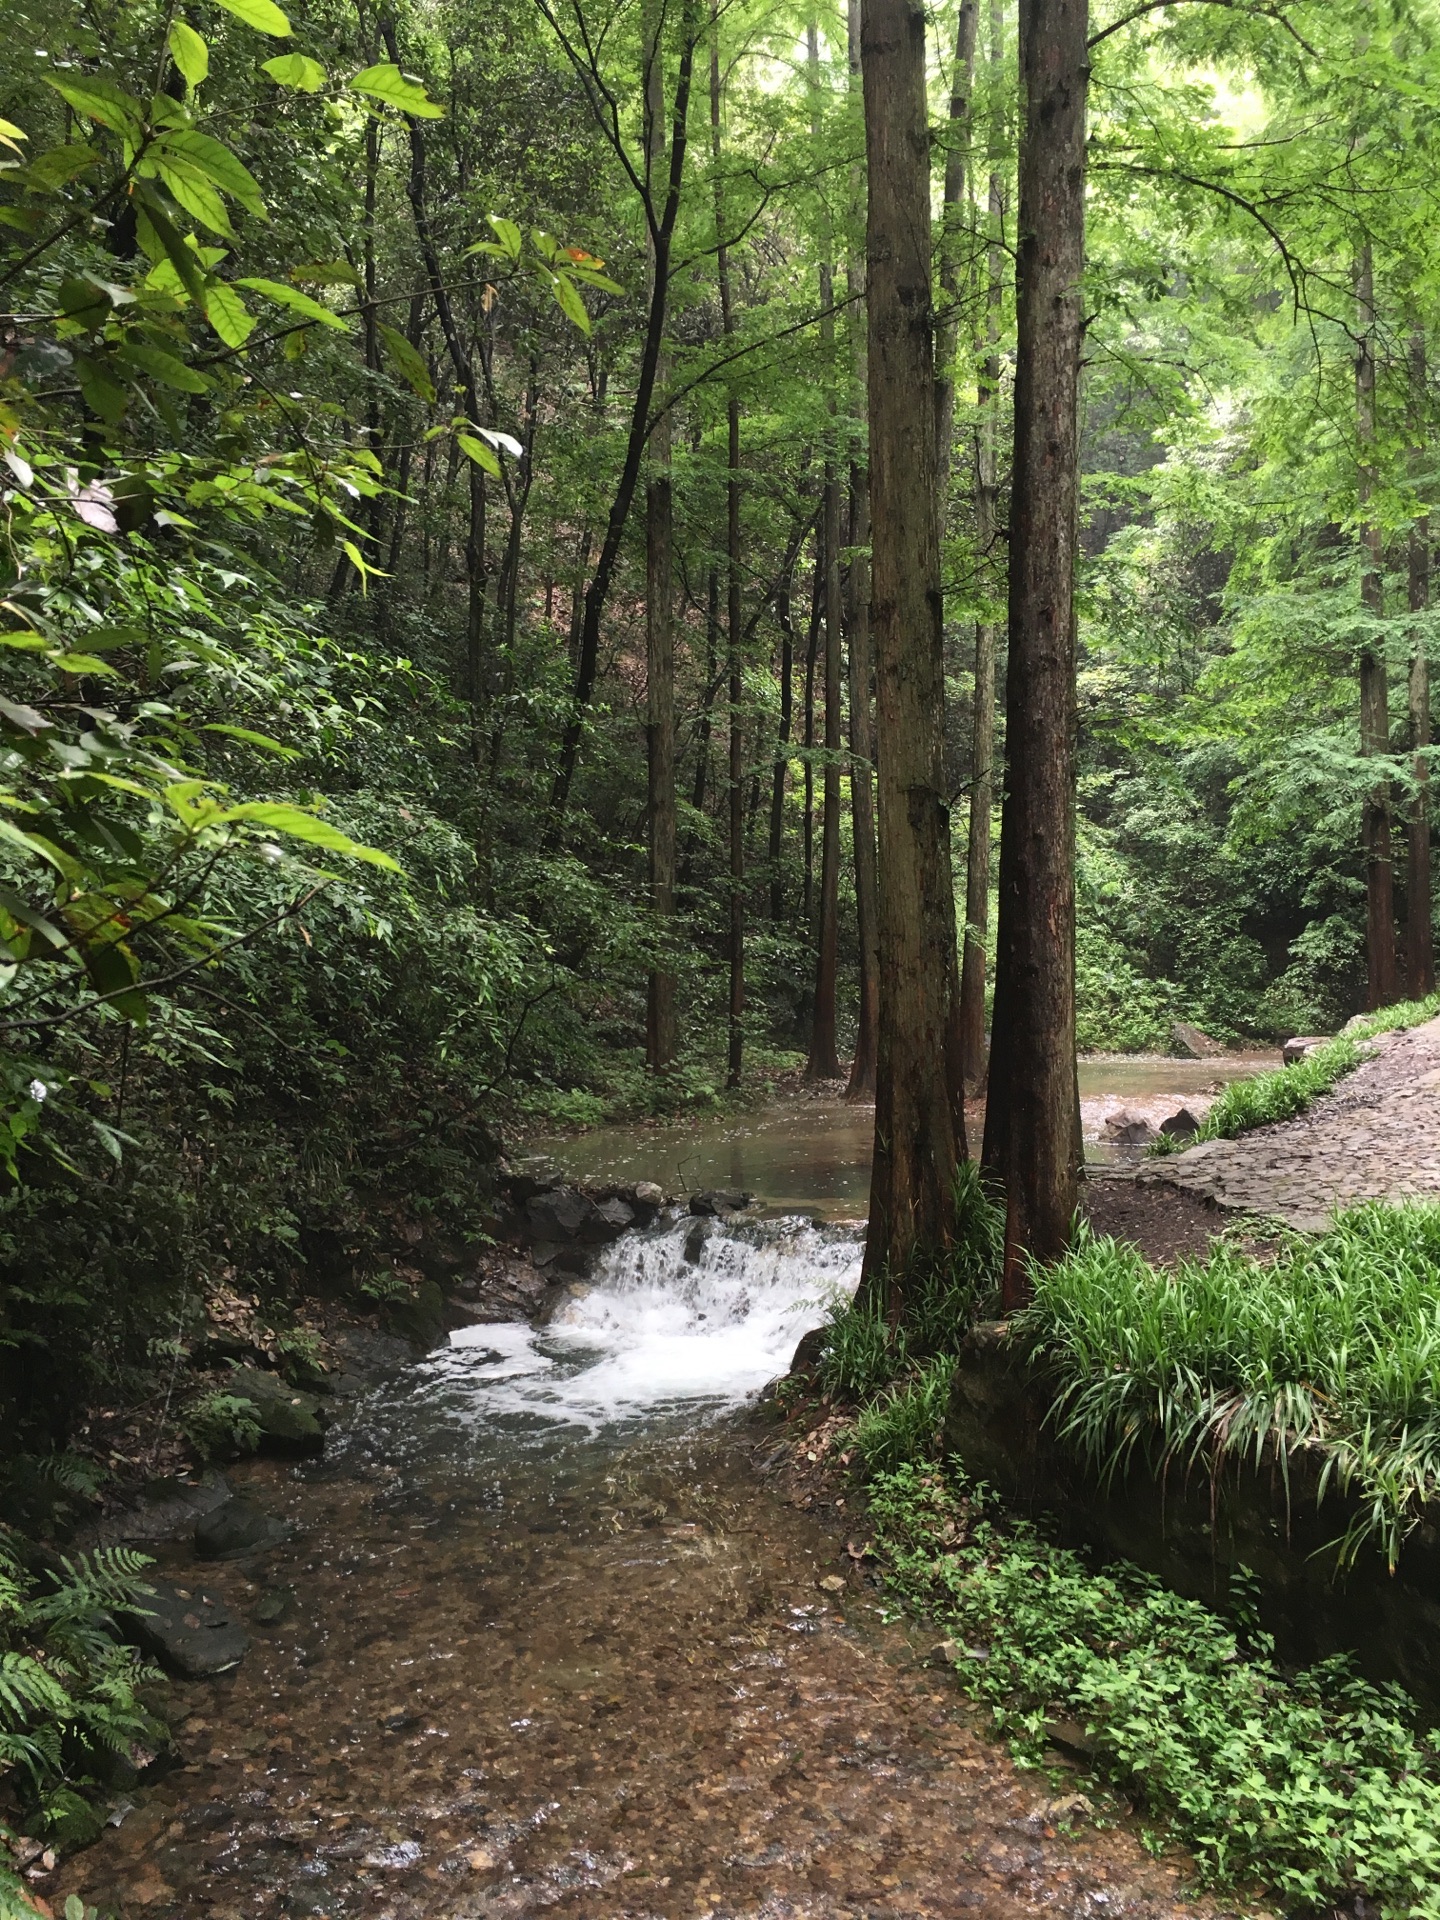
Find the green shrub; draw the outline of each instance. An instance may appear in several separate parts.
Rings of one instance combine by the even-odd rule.
[[[1153,1268],[1134,1246],[1086,1236],[1061,1262],[1034,1270],[1034,1299],[1014,1323],[1016,1334],[1043,1358],[1057,1385],[1053,1417],[1059,1434],[1097,1464],[1114,1469],[1136,1449],[1186,1460],[1321,1445],[1329,1461],[1327,1479],[1359,1495],[1364,1509],[1345,1540],[1347,1554],[1372,1535],[1393,1564],[1424,1503],[1440,1489],[1440,1204],[1419,1202],[1396,1207],[1372,1202],[1341,1214],[1330,1231],[1314,1240],[1295,1237],[1267,1264],[1223,1242],[1170,1270]]]
[[[256,1406],[251,1399],[217,1390],[197,1398],[182,1409],[178,1421],[181,1430],[204,1460],[233,1456],[254,1452],[261,1430]]]
[[[819,1375],[823,1390],[839,1398],[863,1402],[904,1373],[907,1367],[934,1355],[955,1353],[982,1305],[997,1288],[1003,1249],[1004,1215],[985,1190],[978,1163],[966,1160],[956,1172],[956,1239],[944,1262],[912,1277],[907,1288],[908,1315],[900,1326],[891,1326],[874,1300],[863,1291],[853,1300],[838,1299],[831,1306]]]
[[[922,1365],[912,1378],[893,1383],[861,1411],[846,1440],[869,1473],[892,1471],[906,1463],[929,1460],[936,1457],[955,1363],[952,1355],[941,1354]]]
[[[952,1632],[961,1645],[954,1672],[964,1691],[989,1706],[996,1729],[1010,1737],[1020,1759],[1039,1764],[1052,1718],[1075,1718],[1086,1728],[1097,1770],[1158,1815],[1193,1850],[1204,1878],[1217,1885],[1264,1881],[1298,1910],[1321,1911],[1368,1899],[1388,1918],[1440,1916],[1440,1735],[1418,1731],[1414,1707],[1398,1689],[1370,1687],[1336,1659],[1287,1678],[1261,1635],[1244,1644],[1223,1620],[1123,1562],[1097,1574],[1025,1523],[999,1520],[993,1498],[951,1469],[910,1465],[880,1476],[871,1487],[871,1513],[893,1593]]]
[[[83,1795],[105,1753],[128,1756],[138,1743],[154,1747],[163,1739],[163,1730],[139,1702],[138,1687],[161,1676],[114,1637],[112,1615],[118,1609],[144,1605],[141,1575],[149,1560],[128,1548],[108,1548],[38,1571],[29,1564],[19,1535],[0,1529],[0,1787],[11,1786],[29,1812],[29,1821],[61,1840],[76,1827],[77,1815],[90,1813]],[[21,1884],[0,1868],[0,1913],[6,1898],[18,1899]]]

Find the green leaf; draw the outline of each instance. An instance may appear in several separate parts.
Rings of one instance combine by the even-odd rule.
[[[209,51],[205,39],[184,21],[177,20],[172,23],[168,38],[168,45],[176,66],[187,86],[192,89],[202,84],[209,73]]]
[[[328,76],[323,66],[311,57],[298,54],[290,54],[271,58],[261,64],[261,70],[279,85],[304,93],[311,94],[318,92],[325,86]]]
[[[86,76],[83,80],[59,80],[47,77],[47,81],[75,111],[98,122],[136,144],[142,139],[146,116],[142,101],[103,78]]]
[[[502,469],[498,457],[484,442],[470,434],[462,432],[456,435],[456,443],[471,461],[496,478],[502,477]]]
[[[26,184],[47,192],[58,190],[99,159],[98,150],[86,144],[72,143],[54,148],[38,156],[18,176]]]
[[[222,197],[209,180],[183,163],[173,164],[164,157],[163,150],[156,147],[141,163],[141,171],[159,177],[175,202],[195,219],[221,237],[234,238]]]
[[[591,331],[591,321],[577,290],[566,275],[557,273],[553,277],[552,289],[563,312],[584,334],[589,335]]]
[[[299,750],[285,745],[264,734],[236,725],[225,723],[205,723],[199,730],[219,734],[236,739],[281,757],[291,759],[300,757]]]
[[[89,279],[70,274],[61,283],[57,296],[59,311],[64,318],[88,331],[95,331],[103,325],[111,310],[112,304],[108,293]]]
[[[198,305],[204,305],[204,277],[201,259],[194,250],[188,247],[155,193],[141,183],[137,183],[134,196],[137,207],[137,239],[147,256],[158,263],[163,259],[174,271],[184,289]]]
[[[124,412],[128,398],[126,390],[113,376],[104,362],[87,356],[76,358],[75,370],[86,402],[99,417],[111,425],[117,424]]]
[[[357,843],[342,831],[315,815],[295,806],[273,802],[249,802],[223,811],[216,817],[225,823],[244,822],[275,832],[283,833],[329,852],[337,853],[397,872],[403,871],[393,858],[379,850]]]
[[[213,383],[208,377],[188,366],[176,356],[160,348],[134,341],[126,341],[121,351],[121,357],[167,387],[190,393],[202,393],[210,390]]]
[[[522,250],[523,242],[521,230],[516,223],[506,218],[491,214],[488,219],[505,254],[513,260],[518,260]]]
[[[444,109],[430,100],[421,82],[407,78],[394,63],[379,63],[362,70],[351,78],[351,86],[371,97],[416,117],[433,118],[443,117]]]
[[[425,359],[405,335],[397,329],[382,322],[378,324],[378,331],[385,350],[385,356],[394,370],[418,396],[430,404],[435,404],[436,394]]]
[[[233,348],[243,347],[256,323],[232,285],[211,277],[204,284],[202,305],[209,323],[225,344]]]
[[[354,267],[342,260],[302,264],[290,269],[290,279],[300,283],[324,285],[345,285],[358,288],[361,284],[360,276]]]
[[[330,309],[306,294],[286,284],[261,277],[245,277],[234,283],[262,294],[308,319],[316,321],[335,330],[346,331],[345,321]]]
[[[0,144],[23,157],[23,149],[19,143],[29,138],[22,129],[8,119],[0,118]]]
[[[289,37],[293,30],[287,15],[271,0],[219,0],[220,4],[241,21],[255,30],[276,37]]]
[[[156,144],[156,149],[172,162],[180,161],[202,175],[258,218],[266,218],[265,204],[256,179],[230,149],[211,137],[193,128],[182,128],[166,133]]]

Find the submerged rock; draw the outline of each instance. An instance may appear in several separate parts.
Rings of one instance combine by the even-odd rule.
[[[260,1451],[290,1455],[302,1455],[322,1452],[330,1416],[320,1398],[291,1386],[278,1376],[250,1368],[236,1368],[227,1383],[228,1392],[252,1402],[260,1429],[258,1445]]]
[[[749,1192],[741,1190],[704,1190],[690,1195],[689,1210],[695,1216],[712,1217],[723,1213],[742,1210],[748,1206],[752,1197]]]
[[[236,1559],[277,1546],[289,1538],[290,1529],[285,1521],[264,1511],[247,1499],[237,1495],[203,1517],[195,1527],[194,1540],[197,1554],[204,1559]]]
[[[130,1610],[119,1616],[122,1629],[135,1644],[158,1659],[167,1670],[184,1679],[210,1678],[237,1666],[249,1648],[249,1638],[219,1595],[155,1581],[152,1594],[144,1599],[144,1611]]]
[[[1114,1144],[1125,1146],[1140,1146],[1150,1143],[1157,1137],[1155,1129],[1145,1117],[1123,1108],[1105,1118],[1102,1128],[1105,1138]]]

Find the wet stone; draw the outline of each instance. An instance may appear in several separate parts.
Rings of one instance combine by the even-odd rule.
[[[259,1446],[262,1451],[301,1456],[322,1451],[330,1416],[320,1398],[293,1387],[277,1375],[250,1368],[236,1368],[226,1383],[229,1392],[252,1403],[260,1430]]]
[[[249,1648],[249,1638],[220,1595],[200,1589],[151,1580],[154,1592],[145,1599],[145,1612],[127,1612],[121,1616],[121,1625],[136,1645],[159,1660],[167,1670],[185,1679],[209,1678],[238,1666]]]
[[[288,1525],[277,1516],[271,1515],[241,1496],[235,1496],[202,1518],[195,1528],[194,1541],[197,1554],[201,1559],[222,1560],[237,1559],[278,1546],[290,1537]]]

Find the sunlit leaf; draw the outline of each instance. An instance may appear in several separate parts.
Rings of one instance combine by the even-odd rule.
[[[193,89],[203,83],[209,73],[209,51],[207,43],[198,32],[184,21],[176,20],[171,25],[167,42],[177,68],[188,87]]]
[[[497,478],[503,476],[500,461],[490,447],[470,433],[457,433],[456,443],[469,459],[486,472]]]
[[[345,321],[330,309],[310,296],[289,285],[262,277],[245,277],[234,283],[260,293],[309,319],[336,330],[345,331]]]
[[[225,9],[254,30],[276,37],[288,37],[292,32],[292,26],[287,16],[273,0],[218,0]]]
[[[370,97],[417,117],[428,118],[443,117],[444,109],[429,99],[422,83],[406,77],[394,63],[380,63],[366,68],[352,77],[351,86]]]
[[[212,278],[204,282],[203,307],[209,323],[227,346],[238,349],[244,345],[256,323],[233,286],[226,282]]]
[[[336,853],[397,872],[402,870],[389,854],[357,842],[327,821],[296,806],[274,802],[248,802],[219,812],[216,819],[223,823],[248,823],[273,832],[282,833],[328,852]]]
[[[141,140],[145,121],[145,110],[140,100],[112,83],[99,77],[88,76],[82,79],[59,80],[47,77],[47,81],[75,111],[98,122],[136,144]]]
[[[302,93],[311,94],[318,92],[325,86],[328,76],[323,66],[311,57],[299,54],[290,54],[275,57],[262,63],[260,69],[279,85]]]

